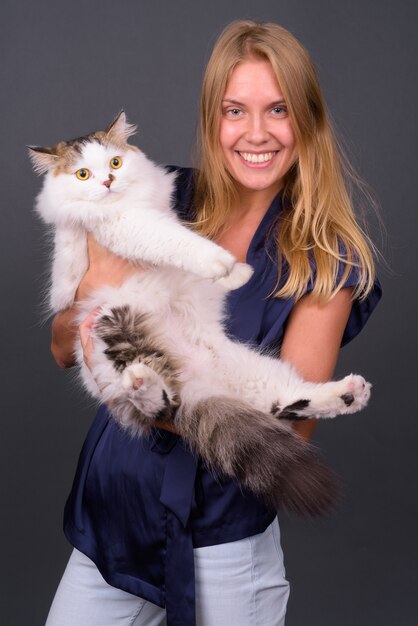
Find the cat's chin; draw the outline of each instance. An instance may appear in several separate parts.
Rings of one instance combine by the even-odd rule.
[[[119,190],[115,189],[116,190],[109,190],[105,193],[100,196],[97,197],[97,201],[104,202],[102,203],[110,204],[121,199],[121,194],[123,190]]]

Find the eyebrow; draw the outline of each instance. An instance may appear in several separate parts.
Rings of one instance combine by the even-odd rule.
[[[223,104],[227,103],[236,105],[241,106],[245,106],[245,104],[244,103],[234,99],[228,98],[224,98],[222,101]],[[285,105],[286,103],[284,99],[281,99],[268,104],[266,108],[273,107],[279,105]]]

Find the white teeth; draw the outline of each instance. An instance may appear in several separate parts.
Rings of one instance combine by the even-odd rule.
[[[276,152],[270,152],[262,154],[247,153],[243,152],[239,152],[240,156],[245,160],[252,163],[261,163],[266,162],[272,159],[275,153]]]

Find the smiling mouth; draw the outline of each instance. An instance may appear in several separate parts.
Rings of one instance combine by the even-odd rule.
[[[277,151],[270,151],[272,152],[261,153],[257,154],[248,152],[237,152],[243,160],[250,164],[264,164],[270,162],[274,157],[277,153]]]

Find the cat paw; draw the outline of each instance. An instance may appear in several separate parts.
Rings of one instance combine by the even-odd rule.
[[[143,413],[151,417],[157,414],[165,407],[167,395],[164,388],[164,383],[162,379],[154,370],[140,362],[136,362],[126,367],[123,372],[121,382],[126,396],[135,407]]]
[[[332,418],[341,414],[351,414],[359,411],[366,406],[370,396],[371,384],[365,381],[364,377],[357,375],[351,374],[343,379],[322,384],[318,384],[315,388],[307,392],[307,398],[301,399],[284,406],[279,403],[274,403],[271,408],[271,414],[279,419],[296,420],[314,418]]]
[[[195,272],[205,278],[209,278],[215,280],[228,276],[232,271],[236,263],[235,257],[227,251],[217,245],[215,254],[211,248],[210,255],[203,252],[203,250]]]
[[[231,291],[239,288],[248,282],[251,277],[253,273],[253,268],[249,265],[245,263],[236,263],[233,268],[229,275],[222,278],[217,281],[220,284],[226,289]]]
[[[371,388],[371,383],[367,382],[361,375],[350,374],[340,381],[343,393],[341,393],[340,398],[345,405],[345,409],[341,410],[341,413],[354,413],[360,410],[366,406],[371,394],[370,390]]]
[[[142,416],[151,420],[156,418],[165,419],[171,419],[179,405],[179,399],[176,393],[169,387],[161,376],[151,368],[140,362],[135,362],[124,369],[121,380],[125,398],[140,412]]]
[[[316,412],[318,417],[328,418],[343,414],[352,414],[359,411],[367,405],[370,395],[371,384],[365,381],[364,377],[357,375],[351,374],[338,381],[332,381],[318,386],[315,393],[312,394],[309,410],[314,418]]]
[[[135,393],[136,391],[145,392],[154,372],[149,368],[141,363],[135,363],[128,366],[123,370],[122,377],[122,386],[128,393],[131,392]]]

